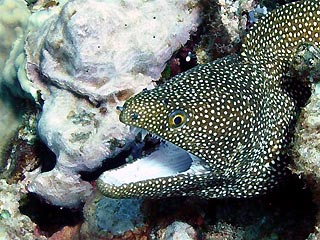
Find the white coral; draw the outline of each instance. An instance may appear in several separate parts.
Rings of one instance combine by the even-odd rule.
[[[44,40],[41,50],[41,60],[39,64],[41,73],[47,77],[49,81],[61,87],[90,97],[95,100],[101,100],[122,89],[130,82],[137,88],[145,87],[145,82],[136,79],[140,73],[153,79],[158,79],[167,61],[175,50],[182,46],[189,38],[190,31],[195,30],[198,23],[198,11],[195,7],[195,2],[175,1],[170,0],[166,1],[157,0],[149,1],[136,0],[132,1],[119,1],[75,0],[68,3],[64,6],[58,18],[52,23]],[[194,6],[190,10],[188,6]],[[28,39],[32,41],[32,35]]]

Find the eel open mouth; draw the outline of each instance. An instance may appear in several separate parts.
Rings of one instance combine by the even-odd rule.
[[[131,163],[128,163],[117,168],[106,171],[98,178],[104,183],[116,187],[125,184],[133,183],[148,180],[157,179],[165,177],[175,176],[181,174],[192,174],[190,175],[207,173],[208,169],[202,160],[179,147],[169,142],[161,141],[159,147],[155,151],[148,155],[138,159]],[[146,131],[139,128],[134,128],[135,132],[142,132],[142,136],[145,136]]]

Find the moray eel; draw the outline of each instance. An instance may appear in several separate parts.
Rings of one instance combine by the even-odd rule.
[[[208,198],[236,197],[237,198],[248,197],[265,193],[277,185],[280,177],[286,173],[287,162],[285,153],[289,143],[290,126],[297,116],[298,109],[296,100],[283,84],[285,75],[289,70],[298,47],[306,43],[320,46],[320,1],[311,0],[291,3],[280,7],[267,15],[255,25],[245,38],[239,55],[231,55],[207,64],[201,65],[174,77],[165,83],[151,90],[144,91],[126,101],[120,114],[120,121],[128,125],[146,130],[166,141],[161,143],[159,150],[135,162],[103,173],[97,181],[98,187],[104,195],[116,198],[184,196],[198,196]]]

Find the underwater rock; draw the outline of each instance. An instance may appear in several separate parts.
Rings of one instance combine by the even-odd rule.
[[[160,239],[163,240],[177,240],[181,239],[188,240],[194,240],[198,239],[197,236],[196,232],[192,226],[186,223],[178,221],[175,221],[166,228],[162,236],[160,236]]]
[[[248,27],[248,22],[251,19],[246,14],[253,11],[256,1],[252,0],[240,1],[230,1],[220,0],[218,1],[203,1],[204,8],[203,11],[203,19],[205,31],[201,36],[201,40],[196,49],[197,61],[201,64],[206,63],[221,57],[237,52],[240,46],[241,40],[245,33]]]
[[[55,233],[50,237],[47,239],[52,240],[77,240],[81,239],[80,236],[80,232],[79,234],[80,229],[80,225],[75,225],[77,226],[66,226],[64,227],[59,231]]]
[[[90,102],[83,98],[78,98],[71,93],[60,89],[51,87],[52,90],[51,97],[45,101],[42,114],[38,124],[38,132],[40,136],[48,146],[57,156],[57,167],[68,169],[74,172],[85,171],[89,171],[100,165],[105,158],[114,156],[124,149],[125,145],[125,137],[129,138],[129,134],[128,130],[118,123],[118,115],[114,105],[114,109],[109,109],[109,106],[105,105],[98,107],[93,106]],[[56,117],[58,112],[59,117]]]
[[[302,44],[296,54],[295,61],[293,66],[295,75],[296,73],[300,79],[306,82],[311,82],[312,93],[308,103],[302,110],[296,127],[295,140],[293,149],[295,156],[292,168],[293,172],[297,174],[303,178],[312,191],[314,203],[318,206],[317,218],[317,222],[314,233],[310,235],[308,239],[319,239],[320,235],[320,151],[319,147],[320,143],[320,136],[319,132],[320,124],[320,119],[319,115],[320,109],[320,49],[319,47],[309,43],[310,44]]]
[[[1,90],[0,92],[0,113],[1,111],[0,120],[1,137],[0,144],[0,172],[4,171],[3,170],[4,165],[6,165],[6,160],[4,156],[6,154],[8,145],[10,144],[10,139],[13,138],[13,137],[16,132],[18,127],[21,122],[21,111],[16,108],[15,104],[16,103],[9,101],[14,99],[9,98],[9,97],[7,93],[1,93]]]
[[[39,73],[40,72],[34,71],[35,67],[33,64],[39,61],[40,55],[40,50],[42,46],[42,42],[46,35],[49,27],[52,21],[56,18],[64,4],[68,1],[66,0],[60,0],[59,4],[47,6],[47,2],[55,3],[55,1],[38,1],[32,8],[32,13],[28,20],[23,39],[24,48],[23,61],[24,59],[22,66],[19,67],[19,71],[18,80],[16,85],[20,85],[24,92],[28,94],[27,98],[28,97],[39,103],[39,91],[40,87],[34,84],[35,78],[40,78]],[[41,88],[44,89],[45,83],[42,83],[43,87]],[[30,41],[31,36],[34,41]],[[32,70],[28,69],[29,66]],[[37,83],[40,84],[40,81]]]
[[[320,127],[320,119],[319,115],[320,109],[320,90],[314,90],[312,95],[308,104],[302,111],[300,118],[300,122],[298,126],[296,145],[296,149],[298,153],[299,157],[295,162],[296,171],[302,173],[306,176],[312,177],[320,185],[320,150],[319,152],[320,136],[318,130]]]
[[[45,151],[44,150],[45,145],[38,140],[36,132],[37,116],[36,111],[26,103],[23,107],[25,107],[24,111],[27,111],[20,117],[21,121],[19,125],[14,134],[6,144],[6,149],[5,153],[1,155],[0,178],[7,179],[8,183],[16,183],[21,180],[25,179],[25,173],[30,172],[36,169],[40,166],[40,153]],[[14,125],[15,121],[11,120],[8,125]],[[3,131],[5,132],[10,127],[6,126]],[[22,107],[20,103],[16,105]]]
[[[296,53],[293,65],[293,69],[289,74],[294,76],[302,82],[311,85],[311,95],[306,106],[302,108],[295,131],[295,140],[293,143],[293,159],[294,161],[291,167],[292,172],[296,174],[305,181],[305,184],[311,189],[313,197],[313,201],[317,206],[317,222],[314,227],[315,232],[309,235],[308,239],[319,239],[320,235],[320,172],[320,153],[319,149],[320,139],[319,131],[320,125],[320,119],[319,115],[320,109],[320,48],[312,43],[301,44]]]
[[[33,192],[38,194],[48,202],[51,204],[60,206],[65,207],[76,207],[85,202],[86,198],[90,195],[92,191],[92,187],[90,183],[82,180],[79,174],[74,173],[72,174],[68,171],[66,172],[58,168],[56,168],[51,171],[42,173],[38,172],[32,172],[32,179],[31,183],[27,187],[29,192]]]
[[[34,231],[36,224],[32,222],[30,218],[25,215],[22,215],[19,210],[19,201],[25,191],[24,187],[25,187],[26,182],[21,182],[17,184],[8,185],[4,179],[0,179],[0,239],[18,239],[33,240],[37,238],[34,235]],[[37,239],[41,240],[46,238],[38,235]]]
[[[52,83],[71,91],[88,97],[96,101],[104,100],[113,94],[128,87],[125,83],[134,82],[137,89],[145,88],[145,82],[139,79],[133,80],[141,75],[145,75],[145,81],[149,82],[150,78],[155,79],[159,78],[167,60],[171,57],[172,53],[189,39],[189,32],[196,29],[198,22],[198,11],[195,5],[197,1],[154,1],[150,2],[140,1],[132,1],[122,2],[116,1],[77,0],[69,2],[64,6],[57,19],[52,23],[44,40],[41,50],[41,59],[39,65],[40,72]]]
[[[111,239],[114,236],[124,236],[127,231],[135,232],[135,231],[139,232],[138,229],[144,227],[144,217],[141,212],[141,208],[142,200],[132,199],[113,199],[102,196],[99,192],[94,192],[90,198],[86,203],[84,207],[84,213],[85,221],[81,229],[81,234],[84,239],[91,238],[100,238],[107,237],[107,239]]]
[[[217,222],[213,227],[213,229],[206,234],[204,239],[206,240],[210,240],[212,239],[217,240],[221,240],[246,239],[245,233],[242,227],[234,226],[225,222]],[[251,239],[255,239],[253,238],[248,238]]]
[[[16,80],[19,74],[19,67],[24,65],[23,42],[23,37],[30,13],[24,0],[0,0],[0,10],[1,14],[0,19],[0,82],[2,85],[6,85],[10,87],[12,92],[17,93],[21,93],[21,92],[18,86],[15,86]]]
[[[43,24],[39,29],[28,35],[26,42],[27,63],[26,67],[30,85],[27,89],[32,89],[31,94],[38,100],[34,93],[39,93],[44,101],[43,110],[38,127],[40,137],[57,156],[57,169],[62,170],[64,175],[69,179],[75,179],[78,171],[91,171],[101,165],[104,159],[112,157],[124,149],[132,141],[133,137],[126,126],[120,123],[116,106],[121,104],[129,97],[147,87],[153,87],[153,80],[158,79],[167,61],[176,49],[182,46],[189,38],[190,32],[195,31],[199,23],[199,9],[196,1],[169,0],[165,1],[120,1],[74,0],[66,3],[59,14],[54,13]],[[47,173],[39,180],[31,184],[29,190],[43,196],[47,196],[46,189],[61,189],[58,197],[52,203],[58,205],[74,207],[71,203],[55,201],[64,198],[70,199],[80,197],[63,188],[63,178],[59,178],[62,182],[56,182],[55,175]],[[39,188],[35,186],[44,186]]]

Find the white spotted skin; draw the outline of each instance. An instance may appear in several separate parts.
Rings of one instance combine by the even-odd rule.
[[[285,5],[269,13],[257,24],[253,28],[246,37],[242,47],[242,56],[246,57],[250,61],[254,61],[263,57],[272,57],[273,62],[277,61],[280,64],[286,67],[289,66],[295,53],[296,48],[303,43],[311,43],[317,46],[320,46],[320,0],[308,0],[306,1],[300,1]]]
[[[98,180],[98,188],[106,195],[113,197],[152,197],[196,195],[202,197],[212,198],[233,197],[248,197],[265,193],[278,184],[278,178],[286,173],[286,165],[285,150],[287,149],[290,124],[295,120],[297,113],[296,101],[282,87],[282,78],[289,66],[298,45],[307,42],[319,46],[320,22],[320,1],[303,1],[286,5],[276,10],[261,20],[247,36],[240,56],[235,55],[226,57],[204,65],[200,65],[175,77],[154,89],[141,92],[127,101],[120,115],[120,120],[127,125],[143,128],[180,147],[200,158],[209,166],[210,171],[202,174],[178,174],[172,177],[160,178],[126,184],[119,186],[111,186]],[[181,127],[175,128],[169,126],[168,117],[174,110],[183,110],[187,115],[187,120]],[[138,114],[134,119],[131,114]]]

